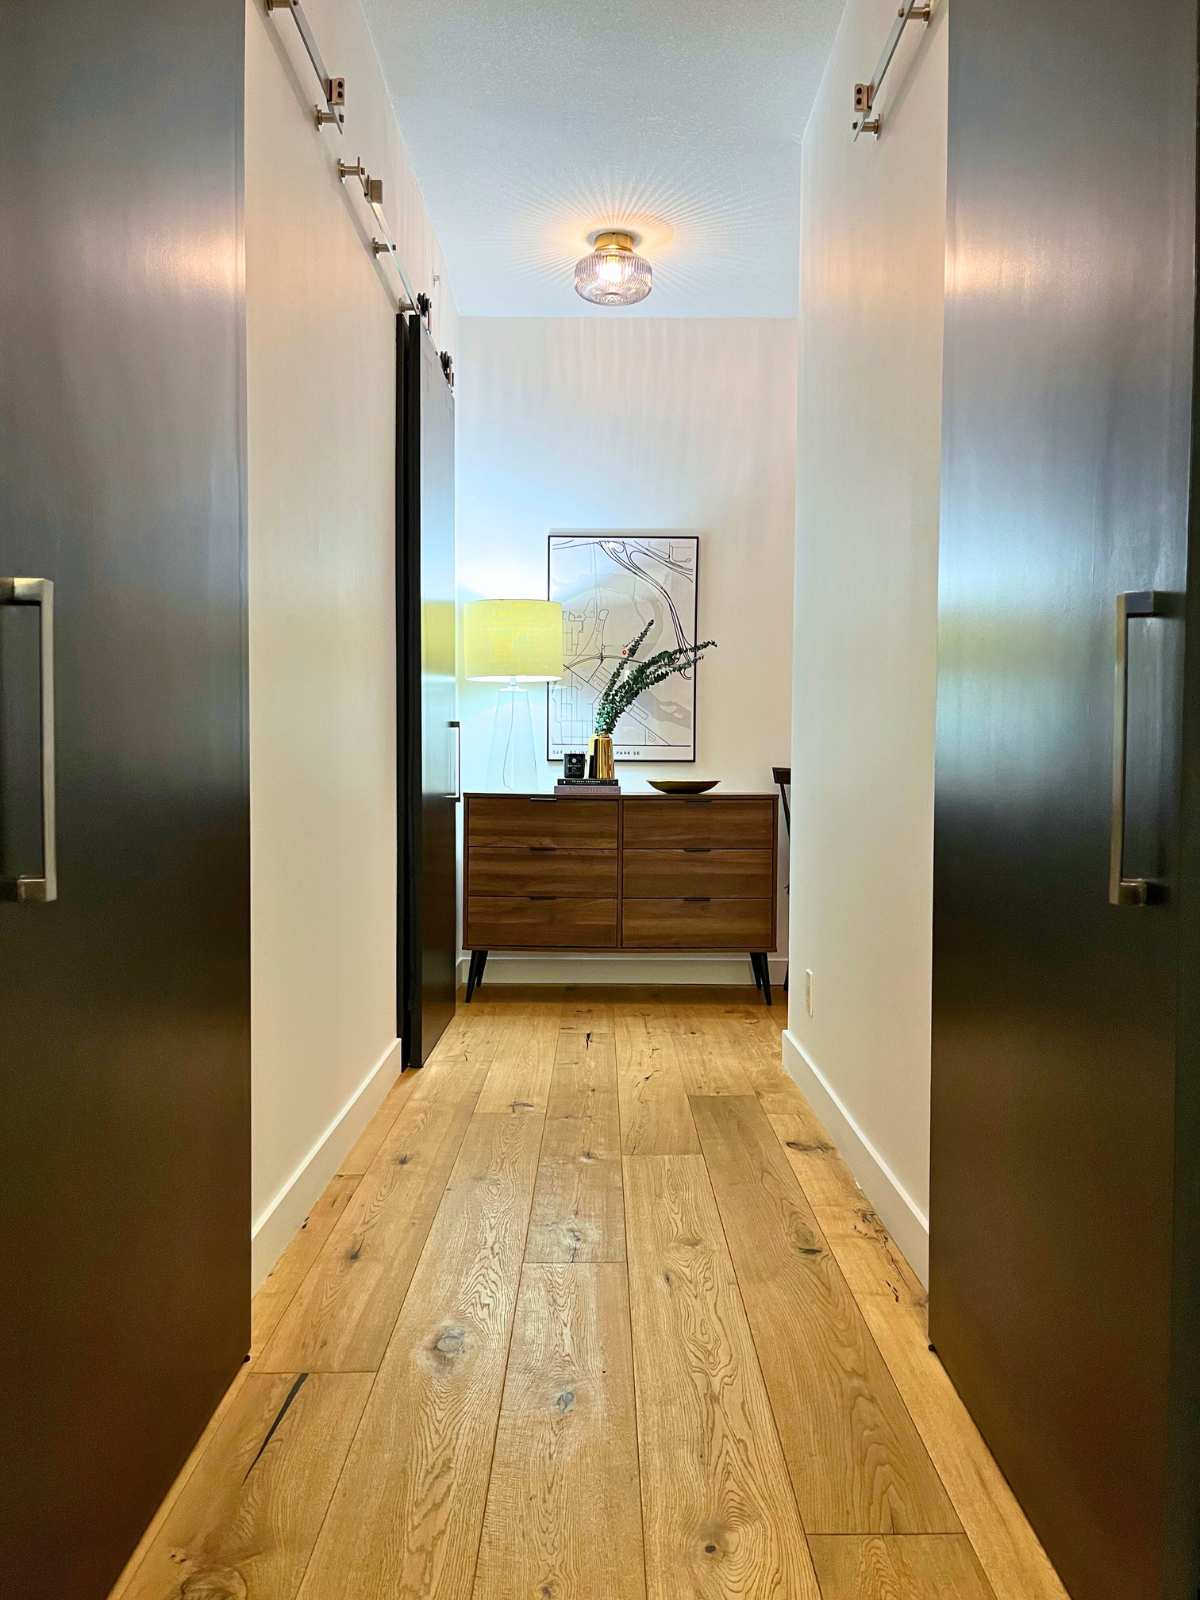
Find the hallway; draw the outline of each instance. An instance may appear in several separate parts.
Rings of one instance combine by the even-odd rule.
[[[487,988],[457,1016],[425,1071],[404,1074],[256,1298],[253,1353],[113,1594],[113,1600],[639,1600],[886,1600],[1062,1600],[1062,1588],[925,1339],[922,1292],[778,1058],[786,1008],[765,1009],[752,991]]]

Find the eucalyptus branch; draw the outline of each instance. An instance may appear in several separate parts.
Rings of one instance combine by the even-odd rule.
[[[632,664],[637,651],[649,630],[648,626],[630,648],[625,659],[613,674],[596,708],[595,730],[598,735],[610,735],[621,715],[631,707],[641,694],[673,675],[684,672],[693,667],[707,649],[716,647],[716,642],[711,640],[659,652],[645,661]],[[632,670],[624,670],[628,664]]]
[[[623,677],[625,666],[636,658],[639,649],[653,626],[653,617],[626,649],[613,672],[597,705],[596,718],[598,728],[601,717],[605,712],[608,704],[617,691]]]

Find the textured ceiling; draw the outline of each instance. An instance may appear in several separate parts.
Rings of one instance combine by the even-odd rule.
[[[546,0],[540,6],[525,0],[363,0],[403,134],[448,265],[457,304],[462,315],[595,316],[790,316],[796,313],[800,141],[844,0]],[[572,265],[588,248],[588,234],[606,226],[633,229],[654,269],[654,292],[636,308],[589,307],[573,292]]]

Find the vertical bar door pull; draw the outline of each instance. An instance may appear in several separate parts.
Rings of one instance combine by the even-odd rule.
[[[461,721],[452,719],[447,725],[454,731],[456,756],[455,761],[455,792],[449,797],[459,804],[462,799],[462,750]]]
[[[1124,857],[1128,707],[1128,621],[1134,617],[1153,617],[1165,615],[1160,603],[1163,597],[1154,591],[1134,591],[1117,594],[1116,599],[1113,789],[1112,796],[1109,879],[1109,903],[1117,907],[1144,906],[1161,897],[1161,888],[1147,879],[1124,876]]]
[[[25,875],[0,883],[0,898],[29,902],[48,902],[57,899],[56,819],[55,810],[55,752],[53,580],[40,578],[0,578],[0,605],[38,606],[40,613],[40,728],[42,873],[40,877]]]

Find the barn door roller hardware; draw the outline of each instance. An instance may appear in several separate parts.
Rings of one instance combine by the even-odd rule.
[[[855,141],[864,132],[878,139],[881,129],[881,116],[874,109],[875,100],[893,58],[903,32],[909,22],[918,22],[928,26],[933,9],[930,3],[921,3],[917,0],[902,0],[888,37],[870,82],[854,84],[854,120],[852,124]]]
[[[318,126],[334,125],[340,133],[344,132],[345,77],[331,77],[326,69],[314,36],[299,0],[265,0],[266,11],[271,12],[282,9],[289,12],[293,17],[314,70],[320,82],[326,105],[314,105],[315,120]]]
[[[399,278],[402,290],[399,310],[416,309],[419,297],[415,295],[400,260],[398,249],[383,213],[384,180],[371,177],[359,157],[353,164],[338,160],[338,176],[344,182],[350,178],[357,178],[365,199],[372,212],[379,233],[371,239],[371,247],[376,256],[388,255]]]

